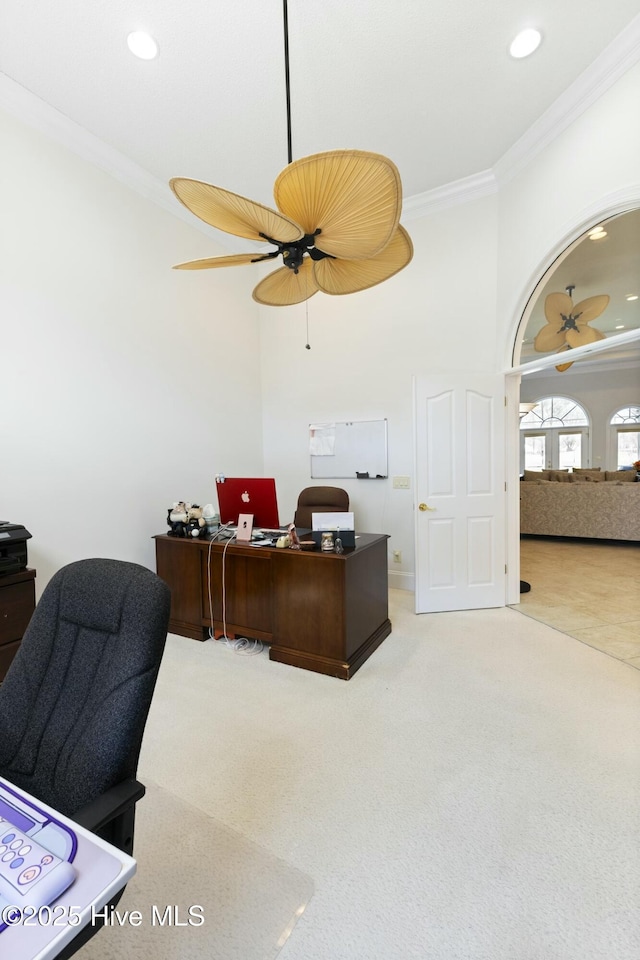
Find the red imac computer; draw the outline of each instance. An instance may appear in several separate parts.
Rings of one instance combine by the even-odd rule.
[[[254,528],[279,529],[279,519],[276,495],[275,482],[274,478],[216,478],[216,487],[221,523],[237,524],[239,514],[252,514]]]

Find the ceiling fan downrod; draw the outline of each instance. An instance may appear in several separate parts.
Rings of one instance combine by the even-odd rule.
[[[291,116],[290,83],[289,58],[288,16],[288,4],[287,0],[283,0],[283,17],[284,39],[285,90],[286,94],[287,139],[288,164],[292,163],[292,149]]]

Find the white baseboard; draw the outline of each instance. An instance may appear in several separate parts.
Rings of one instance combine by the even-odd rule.
[[[390,588],[405,590],[411,592],[415,592],[415,576],[413,573],[401,572],[395,572],[389,569],[388,576],[388,583]]]

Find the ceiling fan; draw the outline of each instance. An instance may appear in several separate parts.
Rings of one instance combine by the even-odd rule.
[[[402,189],[399,173],[393,162],[380,154],[357,150],[337,150],[315,154],[292,162],[289,77],[287,0],[283,0],[285,67],[287,101],[288,165],[277,177],[274,188],[275,210],[217,186],[187,178],[172,178],[170,185],[178,200],[203,221],[225,232],[251,240],[272,244],[275,249],[265,253],[248,253],[201,259],[176,265],[175,269],[195,270],[240,265],[282,258],[283,266],[269,274],[254,288],[253,297],[258,303],[274,306],[284,306],[303,302],[319,291],[334,295],[354,293],[371,287],[391,277],[405,267],[412,259],[413,247],[407,231],[399,224],[402,202]]]
[[[534,340],[534,348],[539,352],[549,352],[554,350],[559,354],[574,348],[604,339],[606,334],[587,325],[603,313],[611,298],[607,295],[599,295],[588,298],[574,305],[571,296],[575,286],[571,285],[566,288],[566,293],[551,293],[545,298],[544,310],[547,323],[538,333]],[[573,361],[556,365],[558,372],[563,372],[572,366]]]

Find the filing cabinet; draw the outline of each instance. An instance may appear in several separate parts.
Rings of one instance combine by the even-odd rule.
[[[35,570],[27,568],[15,573],[0,576],[0,681],[2,681],[20,645],[21,640],[35,608]]]

